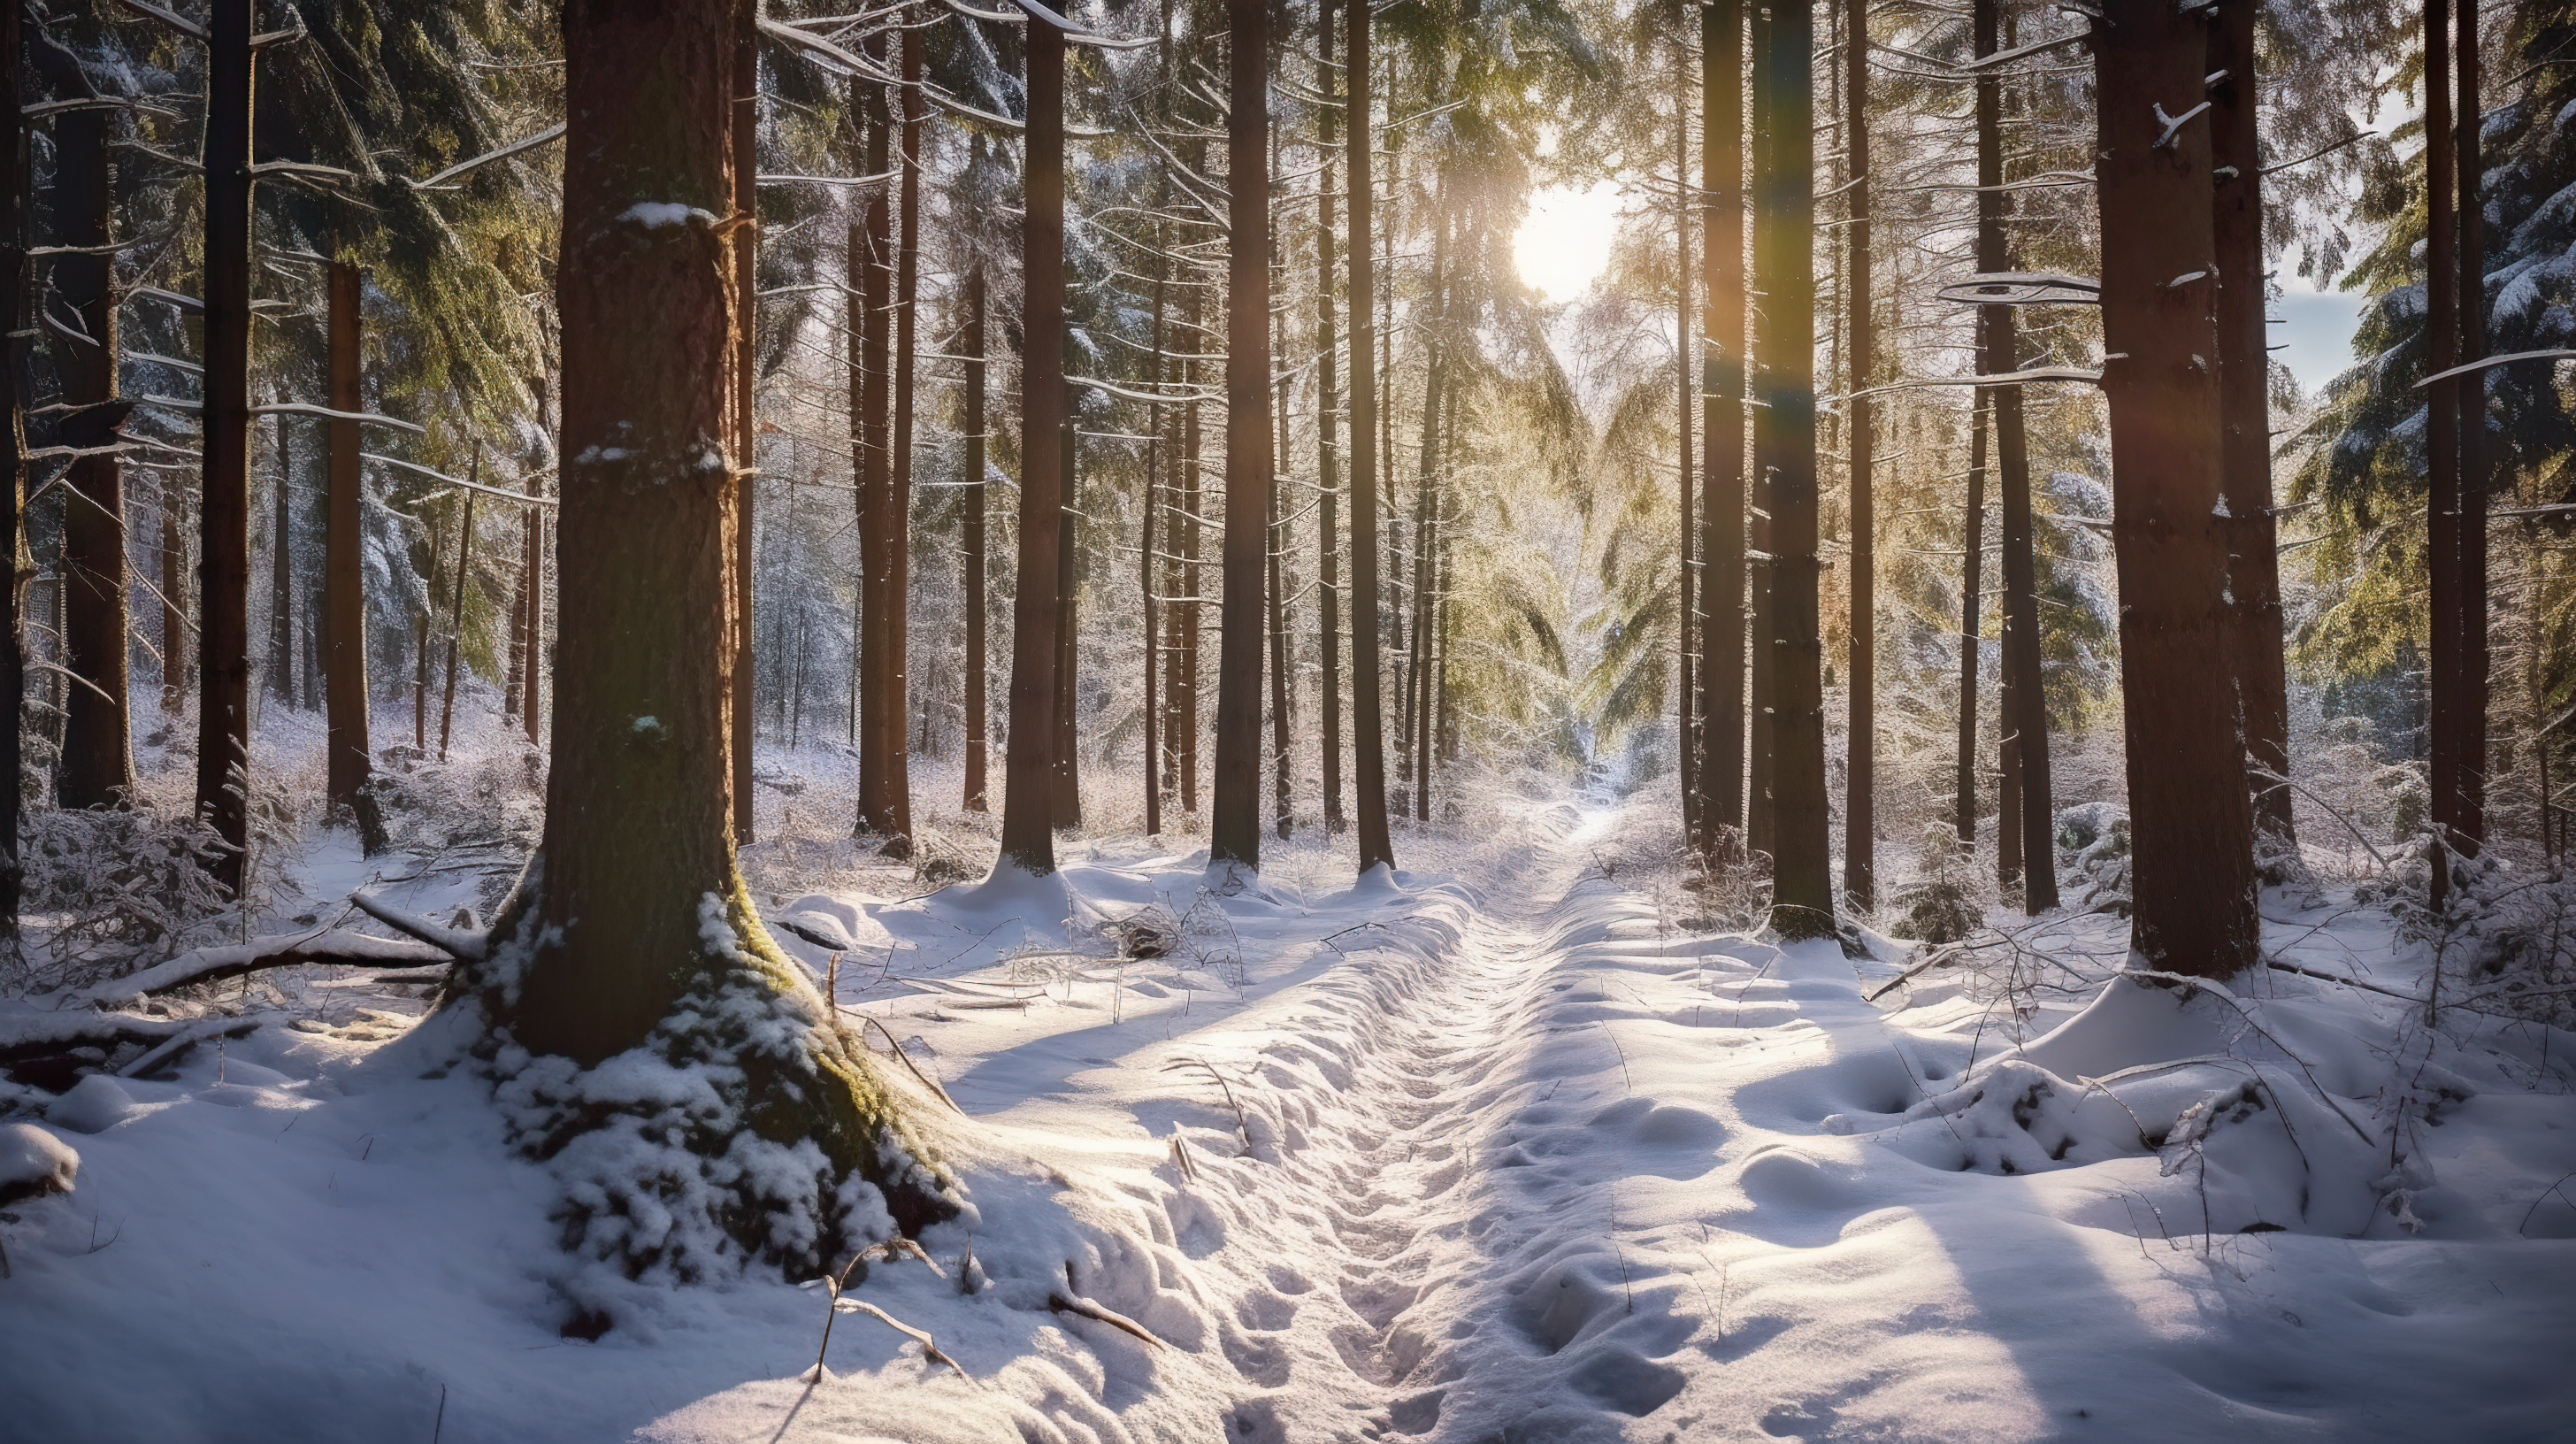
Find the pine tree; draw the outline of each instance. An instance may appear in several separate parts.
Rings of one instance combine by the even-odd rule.
[[[739,462],[724,449],[734,400],[727,383],[738,316],[730,255],[730,47],[744,0],[576,0],[565,9],[568,128],[558,292],[563,349],[561,617],[567,634],[583,639],[559,660],[546,828],[539,861],[494,935],[511,966],[473,978],[494,1035],[572,1066],[530,1065],[518,1087],[550,1120],[525,1140],[610,1201],[566,1204],[571,1236],[586,1250],[638,1269],[707,1273],[728,1257],[765,1259],[803,1273],[862,1244],[865,1211],[842,1201],[863,1180],[907,1232],[948,1212],[946,1179],[906,1139],[898,1106],[801,973],[769,940],[733,866],[727,716],[729,533]],[[586,1092],[584,1071],[633,1049],[658,1062],[715,1062],[721,1117],[660,1118],[625,1091]],[[700,1153],[767,1149],[775,1167],[694,1172],[671,1160],[638,1177],[629,1152],[585,1152],[580,1136],[639,1112],[675,1147]],[[666,1234],[626,1226],[639,1197],[681,1216]],[[706,1257],[691,1222],[727,1235],[735,1252]]]
[[[2133,950],[2148,968],[2215,978],[2230,977],[2258,960],[2250,793],[2211,781],[2242,776],[2233,689],[2212,684],[2210,659],[2228,656],[2228,527],[2219,512],[2223,452],[2214,313],[2212,143],[2206,119],[2169,120],[2198,108],[2205,90],[2206,20],[2155,0],[2110,0],[2101,22],[2118,44],[2096,40],[2102,317],[2109,359],[2102,375],[2111,428],[2128,779],[2133,835]]]

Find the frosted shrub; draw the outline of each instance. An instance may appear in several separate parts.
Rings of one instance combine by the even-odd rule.
[[[1939,822],[1924,826],[1919,851],[1921,873],[1896,893],[1890,932],[1934,945],[1963,941],[1984,923],[1975,858],[1960,842],[1953,827]]]
[[[441,762],[422,758],[378,768],[369,786],[379,802],[392,846],[404,851],[429,854],[475,848],[491,848],[516,855],[534,849],[543,825],[542,764],[531,748],[506,746]]]
[[[2074,888],[2074,904],[2089,911],[2128,916],[2131,908],[2131,838],[2129,813],[2117,804],[2096,801],[2060,809],[2055,816],[2055,847],[2081,878]]]
[[[138,957],[169,955],[220,937],[228,910],[225,894],[204,869],[224,851],[220,838],[197,818],[144,805],[118,809],[36,811],[26,817],[22,838],[25,875],[22,909],[28,923],[43,934],[50,964],[30,971],[27,986],[78,986],[125,972]]]

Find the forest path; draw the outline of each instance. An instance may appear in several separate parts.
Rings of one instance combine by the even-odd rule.
[[[1630,1253],[1618,1235],[1629,1179],[1689,1180],[1716,1168],[1728,1129],[1709,1111],[1643,1091],[1640,1076],[1669,1040],[1644,1034],[1719,1027],[1723,1006],[1703,989],[1707,953],[1746,942],[1673,933],[1658,906],[1606,876],[1594,847],[1619,818],[1613,806],[1545,808],[1518,844],[1492,852],[1464,883],[1424,890],[1407,916],[1343,941],[1344,959],[1191,1041],[1215,1049],[1251,1028],[1265,1036],[1240,1097],[1251,1120],[1251,1152],[1284,1178],[1263,1267],[1234,1299],[1218,1330],[1225,1357],[1258,1392],[1228,1414],[1229,1438],[1253,1441],[1403,1437],[1611,1439],[1679,1394],[1686,1375],[1660,1362],[1700,1330],[1670,1264]],[[1658,1009],[1640,996],[1649,981],[1671,994]]]

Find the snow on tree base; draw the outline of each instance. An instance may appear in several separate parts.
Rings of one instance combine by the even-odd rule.
[[[485,1060],[497,1106],[522,1152],[550,1164],[564,1191],[553,1215],[567,1250],[649,1283],[732,1277],[755,1263],[806,1274],[827,1269],[859,1247],[914,1233],[957,1212],[958,1185],[905,1131],[883,1082],[855,1044],[825,1021],[825,1004],[800,971],[769,944],[745,898],[702,898],[698,981],[645,1043],[584,1070],[564,1056],[532,1056],[496,1024],[473,1051]],[[486,980],[506,991],[526,962],[529,940],[522,935]]]

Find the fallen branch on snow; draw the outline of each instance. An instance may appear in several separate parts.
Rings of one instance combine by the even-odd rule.
[[[371,964],[415,965],[443,964],[451,960],[443,950],[435,952],[418,944],[337,929],[317,933],[288,934],[256,939],[248,943],[198,949],[132,975],[70,993],[58,1000],[66,1007],[115,1006],[200,983],[216,981],[267,969],[313,963],[361,966]]]
[[[119,1048],[130,1043],[148,1050],[126,1069],[214,1037],[244,1037],[262,1024],[254,1018],[177,1019],[78,1010],[0,1014],[0,1069],[54,1093],[72,1086],[77,1069],[98,1067],[96,1061],[78,1057],[73,1050],[93,1047],[111,1055]]]
[[[443,926],[397,909],[366,891],[360,890],[350,894],[350,902],[373,918],[459,961],[480,962],[486,958],[490,941],[488,933]]]
[[[1051,1312],[1069,1314],[1094,1320],[1120,1330],[1157,1349],[1166,1347],[1163,1342],[1134,1320],[1087,1299],[1071,1296],[1062,1292],[1052,1292],[1047,1304]]]

